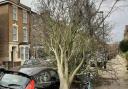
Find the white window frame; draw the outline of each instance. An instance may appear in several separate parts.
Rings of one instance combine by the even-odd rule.
[[[13,24],[12,33],[12,40],[14,41],[18,41],[18,26],[15,24]],[[14,28],[16,28],[16,39],[14,39],[14,35],[13,31],[14,33]]]
[[[28,46],[20,46],[20,55],[20,59],[24,61],[29,59],[29,51],[30,47]],[[28,47],[28,52],[26,57],[26,50]],[[23,58],[21,57],[22,55],[23,54]],[[21,52],[22,47],[23,49]],[[21,54],[22,51],[23,53]],[[26,60],[26,58],[27,58],[27,59]]]
[[[23,10],[23,23],[27,23],[28,21],[28,15],[26,10]]]
[[[29,47],[25,47],[25,58],[26,60],[29,59]]]
[[[13,20],[17,21],[18,19],[18,7],[13,5],[12,10],[12,16]]]
[[[20,59],[23,60],[24,60],[24,53],[25,55],[24,47],[20,47]],[[21,55],[21,53],[22,53],[22,54]],[[22,56],[23,56],[23,57],[22,58]]]
[[[28,36],[29,38],[28,34],[28,30],[27,27],[23,27],[23,40],[24,42],[28,42]]]

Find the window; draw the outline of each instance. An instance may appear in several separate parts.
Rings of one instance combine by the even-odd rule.
[[[51,70],[49,71],[51,75],[51,81],[55,81],[59,80],[59,77],[56,71],[55,70]]]
[[[20,56],[21,60],[25,60],[29,59],[29,47],[21,47],[20,50]]]
[[[23,28],[23,40],[24,42],[28,42],[28,33],[27,28]]]
[[[29,80],[30,79],[26,77],[21,75],[15,74],[13,74],[9,73],[11,74],[7,73],[4,75],[3,76],[1,80],[1,82],[7,84],[11,86],[12,85],[17,85],[22,86],[26,84]]]
[[[20,50],[20,57],[23,61],[24,59],[24,47],[21,47]]]
[[[17,26],[13,26],[12,37],[13,41],[18,41],[18,30]]]
[[[27,23],[27,11],[23,11],[23,23]]]
[[[29,59],[29,48],[27,46],[25,49],[25,59]]]
[[[13,20],[17,20],[17,7],[15,6],[13,6]]]

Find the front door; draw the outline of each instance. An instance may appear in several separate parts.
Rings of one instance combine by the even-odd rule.
[[[16,59],[16,47],[14,46],[13,45],[12,50],[11,57],[12,67],[14,67],[14,62]]]

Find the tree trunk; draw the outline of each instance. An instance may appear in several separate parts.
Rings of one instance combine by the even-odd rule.
[[[63,78],[64,79],[60,79],[60,89],[69,89],[69,85],[67,81]]]
[[[59,65],[58,70],[60,82],[60,89],[70,89],[70,83],[68,83],[68,78],[67,80],[68,77],[63,73],[61,65],[60,67]]]

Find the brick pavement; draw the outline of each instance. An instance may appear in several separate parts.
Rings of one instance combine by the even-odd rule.
[[[107,71],[101,71],[102,78],[104,78],[100,84],[100,85],[95,88],[96,89],[128,89],[128,71],[126,69],[126,63],[125,59],[124,59],[119,56],[117,56],[116,59],[113,59],[110,61],[109,62],[107,65]]]

